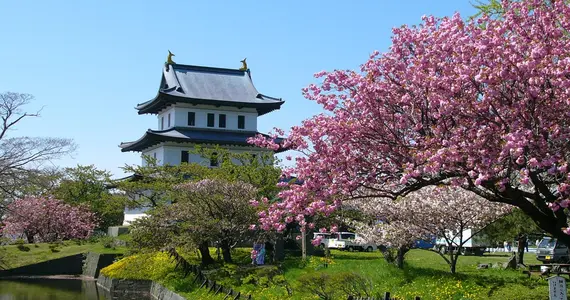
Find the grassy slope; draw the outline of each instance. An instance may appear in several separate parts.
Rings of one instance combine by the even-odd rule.
[[[548,287],[545,281],[535,276],[529,279],[519,271],[511,271],[496,269],[476,270],[477,263],[507,262],[507,255],[487,255],[483,257],[472,256],[460,257],[458,264],[458,275],[451,275],[448,271],[448,266],[436,253],[420,250],[413,250],[406,257],[407,264],[405,270],[400,270],[386,263],[378,252],[372,253],[353,253],[333,251],[333,263],[327,269],[321,268],[319,258],[314,258],[305,266],[301,266],[299,258],[290,258],[284,264],[284,276],[293,291],[293,297],[288,297],[284,287],[275,285],[264,286],[257,284],[234,285],[235,289],[245,294],[251,294],[257,299],[315,299],[315,295],[306,290],[296,279],[308,273],[325,272],[323,273],[358,272],[373,281],[373,291],[380,294],[387,291],[400,298],[409,299],[418,294],[423,299],[540,299],[547,298]],[[151,260],[149,255],[142,255],[120,265],[116,265],[108,270],[113,270],[113,277],[128,278],[150,278],[160,282],[190,299],[223,299],[223,296],[215,297],[191,283],[194,276],[184,277],[178,272],[174,271],[174,264],[163,255]],[[247,264],[247,249],[240,250],[237,260]],[[533,254],[526,255],[527,263],[537,263]],[[224,281],[224,278],[212,278],[218,281]],[[193,255],[187,255],[188,259],[193,260]],[[140,269],[140,265],[145,265],[144,270]]]
[[[11,245],[0,247],[6,250],[2,255],[4,260],[8,266],[6,268],[14,268],[22,266],[41,262],[49,260],[86,252],[109,253],[124,253],[127,248],[121,247],[115,249],[105,248],[100,243],[83,243],[80,245],[74,242],[66,242],[58,248],[59,252],[52,252],[48,243],[27,244],[24,246],[29,247],[30,250],[26,252],[18,249],[16,245]]]

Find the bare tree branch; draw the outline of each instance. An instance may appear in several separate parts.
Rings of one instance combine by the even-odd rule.
[[[23,196],[18,192],[24,190],[25,185],[32,184],[30,181],[34,175],[39,173],[51,162],[75,151],[76,146],[71,139],[51,137],[30,137],[26,136],[16,137],[9,136],[10,131],[23,120],[29,117],[38,117],[41,109],[34,113],[29,113],[24,110],[24,106],[29,103],[34,99],[33,95],[10,92],[0,93],[0,207],[1,211],[5,205],[4,202],[15,197]]]

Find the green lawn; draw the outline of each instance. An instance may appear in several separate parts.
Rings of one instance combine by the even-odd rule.
[[[123,253],[126,251],[126,247],[110,248],[105,248],[101,243],[93,243],[83,242],[80,244],[71,241],[67,241],[56,248],[57,252],[54,252],[49,248],[50,244],[46,243],[28,244],[22,245],[30,249],[27,251],[22,251],[15,245],[0,246],[2,259],[7,266],[5,268],[14,268],[22,266],[41,262],[54,259],[81,253],[93,252],[100,253]]]
[[[260,267],[254,268],[247,265],[249,249],[236,249],[234,256],[239,265],[227,265],[210,271],[210,278],[245,294],[252,294],[255,299],[318,299],[314,291],[310,290],[311,283],[317,282],[319,278],[326,278],[320,287],[333,295],[335,299],[346,299],[339,281],[355,273],[366,279],[372,294],[379,295],[389,291],[399,299],[412,299],[416,295],[426,299],[548,299],[548,286],[546,281],[535,275],[529,278],[520,271],[496,269],[476,270],[477,264],[486,263],[506,262],[508,257],[503,254],[486,255],[482,257],[472,256],[460,257],[456,275],[449,274],[447,265],[438,254],[422,250],[411,250],[406,257],[406,265],[404,270],[400,270],[385,262],[380,253],[355,253],[332,251],[332,260],[327,268],[323,268],[323,258],[314,257],[304,264],[299,257],[289,257],[281,267]],[[104,274],[119,278],[143,278],[156,280],[190,299],[223,299],[223,296],[216,297],[192,283],[194,276],[183,277],[179,271],[174,271],[174,263],[164,254],[142,254],[119,262],[103,270]],[[538,263],[533,254],[527,254],[525,258],[527,263]],[[195,254],[184,255],[188,260],[196,261]],[[288,288],[292,295],[288,295]]]

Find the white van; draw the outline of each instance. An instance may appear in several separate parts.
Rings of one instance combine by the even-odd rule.
[[[329,236],[327,240],[327,244],[329,248],[334,249],[332,248],[343,250],[353,251],[355,250],[371,252],[377,250],[377,246],[373,244],[367,243],[362,243],[356,242],[357,237],[358,238],[357,234],[349,232],[337,232],[339,233],[334,233]]]

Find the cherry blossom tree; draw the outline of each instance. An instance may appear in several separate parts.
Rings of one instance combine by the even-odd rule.
[[[402,221],[395,218],[385,218],[382,220],[376,220],[371,223],[355,222],[352,223],[359,236],[359,242],[374,243],[378,245],[382,245],[381,250],[387,262],[393,263],[399,268],[404,268],[404,258],[406,254],[413,246],[416,241],[426,238],[425,233],[407,221]],[[364,211],[376,217],[376,207],[372,207],[367,204],[362,207]],[[367,208],[373,208],[369,212]],[[388,205],[394,204],[389,202]]]
[[[303,89],[303,96],[322,105],[326,112],[315,116],[292,128],[285,143],[278,145],[259,136],[249,141],[258,145],[273,148],[285,147],[305,154],[296,158],[294,166],[284,171],[287,175],[295,174],[305,184],[291,187],[280,194],[283,201],[272,206],[260,221],[265,229],[279,228],[287,216],[309,216],[318,212],[328,214],[339,207],[346,199],[384,197],[394,199],[425,187],[449,181],[488,200],[517,206],[535,221],[540,228],[569,245],[570,241],[567,214],[570,203],[570,174],[568,169],[570,128],[570,34],[570,4],[566,1],[519,0],[501,2],[503,15],[495,19],[484,15],[466,21],[458,14],[443,19],[427,15],[419,26],[404,26],[393,29],[392,45],[387,53],[374,52],[358,71],[344,70],[316,73],[322,82]],[[354,192],[361,189],[369,191],[364,196]],[[277,130],[275,134],[284,135],[283,131]]]
[[[232,262],[231,250],[238,242],[242,242],[250,234],[249,225],[256,221],[257,214],[249,202],[257,196],[257,190],[253,185],[239,181],[232,182],[221,179],[204,179],[199,181],[185,183],[176,187],[177,192],[176,203],[163,208],[171,216],[170,220],[182,223],[189,233],[189,237],[194,240],[195,244],[200,245],[208,241],[217,242],[222,251],[224,262]]]
[[[370,225],[363,224],[357,228],[358,232],[365,240],[387,245],[398,249],[397,263],[398,267],[403,267],[403,256],[416,240],[438,237],[445,240],[448,256],[434,248],[449,265],[451,273],[456,273],[456,264],[466,242],[482,230],[489,224],[511,211],[512,206],[499,203],[493,203],[471,192],[458,188],[446,186],[441,187],[425,187],[395,201],[384,198],[377,198],[365,201],[356,201],[355,206],[364,212],[380,221]],[[467,229],[471,229],[469,237],[464,234]]]
[[[14,235],[23,234],[30,244],[35,241],[48,242],[71,239],[83,239],[88,238],[96,227],[97,221],[94,214],[84,207],[66,204],[62,201],[49,198],[24,198],[15,200],[8,205],[6,210],[7,212],[3,221],[4,225],[1,233]]]

